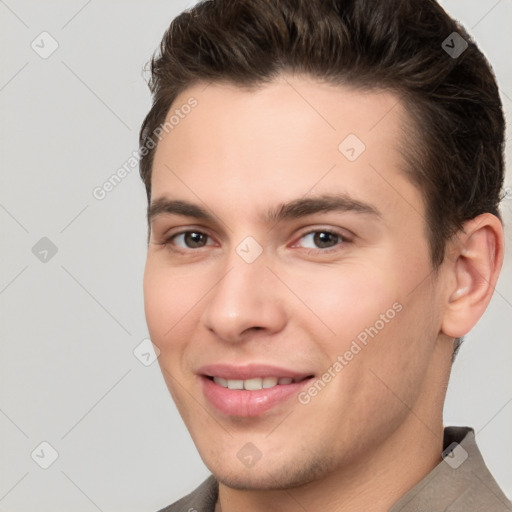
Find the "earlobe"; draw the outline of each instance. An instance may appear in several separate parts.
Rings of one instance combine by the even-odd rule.
[[[455,338],[461,337],[470,331],[483,314],[492,297],[503,261],[503,229],[501,221],[495,216],[489,213],[485,213],[465,223],[464,228],[456,239],[450,242],[451,259],[445,263],[448,265],[447,271],[449,274],[447,296],[441,330],[446,335]]]

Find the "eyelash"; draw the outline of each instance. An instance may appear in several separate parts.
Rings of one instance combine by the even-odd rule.
[[[298,242],[307,236],[313,234],[322,233],[331,235],[338,237],[339,241],[332,247],[321,249],[323,248],[315,248],[317,249],[301,247],[303,251],[308,254],[329,254],[340,250],[340,246],[353,242],[350,238],[338,231],[331,229],[314,229],[301,234],[296,242],[291,247],[295,247]],[[203,235],[210,239],[212,238],[206,233],[199,230],[189,229],[175,233],[174,233],[163,240],[159,245],[167,246],[172,245],[174,246],[173,251],[184,254],[191,252],[196,252],[206,247],[204,246],[197,248],[178,248],[171,242],[179,236],[193,233]]]

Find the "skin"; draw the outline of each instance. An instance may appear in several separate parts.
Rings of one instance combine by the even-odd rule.
[[[474,219],[448,244],[445,261],[434,273],[429,256],[422,193],[406,178],[400,146],[413,143],[402,130],[406,113],[397,96],[387,91],[368,92],[325,84],[304,76],[284,75],[272,83],[250,91],[226,83],[197,84],[182,92],[173,105],[182,105],[193,95],[199,105],[157,144],[152,177],[152,202],[164,197],[193,203],[209,211],[213,221],[165,213],[153,217],[144,280],[145,311],[151,338],[161,351],[159,361],[166,383],[205,464],[220,482],[218,511],[270,511],[313,510],[333,511],[386,510],[442,460],[442,409],[451,366],[453,338],[467,333],[482,315],[492,295],[503,258],[502,224],[488,213]],[[396,302],[403,308],[306,406],[294,398],[255,418],[228,417],[215,410],[203,395],[197,372],[202,365],[221,362],[240,365],[249,363],[274,364],[320,377],[351,345],[356,336],[377,321]],[[306,217],[267,222],[265,212],[295,199],[317,197],[327,194],[346,194],[375,208],[381,215],[344,211],[317,212]],[[352,163],[337,148],[348,134],[356,134],[367,149]],[[235,250],[250,235],[264,250],[253,263],[246,263]],[[258,448],[262,458],[251,468],[242,464],[236,454],[248,441]],[[186,230],[203,233],[202,246],[190,246],[190,237],[174,236]],[[316,244],[312,233],[336,232],[344,238],[326,236],[331,248]]]

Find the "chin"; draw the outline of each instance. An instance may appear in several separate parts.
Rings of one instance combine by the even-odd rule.
[[[241,470],[235,469],[226,470],[226,468],[210,468],[216,479],[224,485],[233,489],[248,491],[248,490],[259,491],[282,490],[293,488],[300,487],[322,478],[327,471],[327,467],[325,463],[318,464],[312,463],[303,467],[298,467],[296,462],[284,465],[282,464],[277,468],[270,468],[260,461],[257,465],[261,467],[245,468]]]

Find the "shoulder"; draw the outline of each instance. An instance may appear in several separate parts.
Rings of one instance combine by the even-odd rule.
[[[218,494],[218,483],[214,477],[211,474],[202,484],[191,493],[174,503],[159,511],[160,512],[214,512]]]

